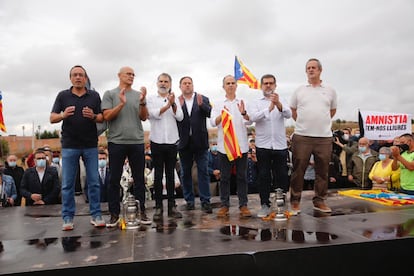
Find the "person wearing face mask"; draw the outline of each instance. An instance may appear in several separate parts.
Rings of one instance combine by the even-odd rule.
[[[0,207],[6,207],[15,206],[15,204],[17,197],[17,192],[14,180],[12,176],[4,174],[4,165],[0,159]]]
[[[346,167],[351,158],[354,153],[358,151],[358,145],[357,141],[352,140],[351,132],[351,128],[345,128],[340,131],[336,132],[342,136],[334,135],[334,144],[333,153],[337,155],[340,161],[341,169],[340,173],[337,177],[335,185],[336,188],[347,188],[355,186],[353,183],[348,181],[347,171]]]
[[[60,187],[58,173],[56,169],[51,167],[47,165],[46,154],[43,150],[39,149],[34,152],[35,167],[30,168],[26,169],[24,173],[22,178],[20,190],[22,197],[24,197],[27,205],[42,205],[57,204],[59,203]]]
[[[405,193],[410,195],[414,195],[414,139],[412,134],[408,133],[400,136],[399,139],[399,146],[392,146],[391,148],[393,159],[392,168],[394,172],[400,168],[400,192]]]
[[[62,179],[61,172],[61,165],[60,152],[58,151],[53,151],[52,154],[52,158],[50,164],[50,166],[56,168],[57,172],[58,171],[59,178],[60,184]]]
[[[369,174],[369,178],[371,179],[373,184],[372,189],[388,189],[393,190],[399,188],[400,168],[394,171],[392,169],[392,161],[394,161],[390,158],[391,152],[390,147],[384,147],[386,146],[380,148],[378,158],[380,159],[374,165]]]
[[[108,202],[108,189],[110,182],[110,172],[108,164],[108,156],[106,151],[104,150],[99,150],[98,155],[98,170],[99,174],[100,194],[100,202]],[[84,191],[85,199],[86,203],[89,203],[88,194],[88,184],[86,180],[85,182]]]
[[[220,176],[219,155],[218,157],[217,146],[217,141],[215,140],[210,142],[210,148],[208,158],[208,170],[210,177],[210,190],[211,196],[215,196],[219,195],[218,188],[221,176]]]
[[[372,189],[372,181],[369,177],[369,173],[374,165],[378,160],[378,153],[369,147],[369,139],[365,137],[361,137],[358,142],[358,151],[353,154],[350,161],[347,165],[348,180],[354,183],[357,188],[364,189]]]
[[[287,159],[288,159],[288,147],[285,128],[285,120],[292,117],[292,112],[287,102],[276,91],[277,84],[275,76],[271,74],[262,75],[261,82],[261,87],[263,96],[253,102],[249,107],[248,113],[251,122],[255,122],[256,135],[255,140],[258,174],[258,188],[261,204],[261,208],[256,216],[261,217],[265,217],[269,215],[270,211],[270,193],[272,189],[272,178],[275,178],[276,188],[281,188],[285,194],[289,191],[289,183]],[[271,172],[274,167],[274,173]]]
[[[182,214],[176,210],[175,193],[175,171],[177,159],[177,147],[179,140],[179,135],[177,123],[183,120],[184,115],[180,104],[178,100],[175,96],[174,92],[171,92],[171,77],[168,73],[163,73],[158,76],[157,81],[158,93],[148,98],[147,103],[149,118],[151,124],[150,137],[150,143],[153,171],[154,169],[154,187],[155,209],[153,220],[158,221],[162,220],[163,216],[163,179],[165,174],[165,182],[167,194],[168,206],[168,217],[173,218],[182,218]]]
[[[18,165],[17,162],[17,156],[13,154],[9,154],[7,157],[5,164],[4,174],[12,177],[14,181],[16,187],[17,195],[14,201],[14,206],[20,206],[21,204],[21,199],[20,188],[21,180],[23,176],[24,172],[24,168]]]

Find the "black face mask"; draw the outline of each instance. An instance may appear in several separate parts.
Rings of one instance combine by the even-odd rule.
[[[402,153],[408,150],[409,149],[409,145],[405,144],[401,144],[396,146],[399,148],[400,152],[401,153]]]

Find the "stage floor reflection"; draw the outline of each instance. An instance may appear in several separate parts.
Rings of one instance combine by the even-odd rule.
[[[200,268],[199,274],[204,274],[217,272],[238,271],[242,274],[279,269],[284,266],[299,275],[301,271],[305,271],[301,264],[312,263],[310,252],[318,252],[335,266],[336,255],[345,260],[344,252],[356,250],[362,254],[377,254],[376,261],[382,246],[392,249],[394,244],[402,252],[413,244],[414,228],[414,206],[391,207],[340,195],[335,191],[330,191],[327,202],[333,211],[330,215],[312,210],[312,191],[304,191],[301,206],[302,212],[283,221],[260,219],[256,215],[260,208],[260,201],[257,194],[249,194],[249,207],[253,214],[252,218],[244,219],[239,217],[238,200],[236,196],[232,196],[229,218],[218,219],[215,214],[219,207],[219,197],[212,198],[213,214],[202,213],[198,200],[194,211],[185,211],[185,202],[181,199],[177,200],[179,210],[183,213],[183,219],[168,219],[165,210],[163,221],[149,225],[141,225],[136,229],[102,228],[97,230],[89,222],[88,206],[84,203],[77,203],[77,213],[74,230],[65,232],[61,230],[60,205],[35,207],[0,208],[0,274],[24,274],[29,273],[37,275],[52,273],[62,275],[77,270],[81,271],[100,270],[134,274],[135,266],[153,271],[168,270],[172,276],[186,271],[186,262],[194,264],[214,259],[213,265]],[[148,214],[152,219],[154,202],[147,201]],[[166,262],[182,265],[182,270],[176,266],[167,266]],[[292,253],[301,259],[299,263],[290,257]],[[107,219],[107,207],[104,202],[102,208]],[[366,255],[365,262],[369,262],[370,257]]]

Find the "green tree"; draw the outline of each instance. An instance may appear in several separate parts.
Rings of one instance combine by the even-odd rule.
[[[52,132],[46,130],[44,131],[40,134],[40,138],[38,132],[36,133],[36,137],[38,137],[38,139],[46,139],[59,138],[59,131],[57,130],[55,130]]]
[[[9,153],[9,151],[10,151],[8,142],[5,140],[0,138],[0,158],[4,160],[5,158],[6,160],[6,158]]]

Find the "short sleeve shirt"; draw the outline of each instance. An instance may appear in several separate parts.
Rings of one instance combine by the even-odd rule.
[[[116,117],[112,120],[108,122],[108,126],[107,141],[117,144],[144,144],[144,132],[141,120],[139,117],[140,107],[140,96],[141,92],[132,89],[127,91],[126,92],[126,103]],[[120,88],[116,88],[105,92],[102,99],[102,103],[101,107],[103,111],[106,109],[111,109],[117,106],[120,102],[119,96]]]
[[[297,110],[297,118],[295,124],[295,134],[313,137],[332,137],[332,125],[331,110],[336,109],[337,107],[337,96],[336,92],[332,87],[324,85],[313,87],[310,85],[303,85],[294,92],[291,98],[290,107]]]
[[[400,164],[400,170],[401,168],[400,175],[400,184],[403,189],[411,191],[414,191],[414,171],[411,171],[406,168],[401,162]],[[406,151],[401,154],[403,158],[410,162],[414,161],[414,152],[408,152]]]
[[[101,99],[99,93],[93,90],[88,90],[85,94],[80,97],[72,93],[72,86],[70,89],[59,92],[56,98],[51,112],[55,113],[59,113],[65,110],[69,106],[75,106],[75,114],[66,118],[62,121],[61,136],[61,140],[62,148],[88,148],[97,147],[98,141],[96,122],[89,118],[83,117],[82,110],[85,106],[91,108],[95,114],[101,113]]]

